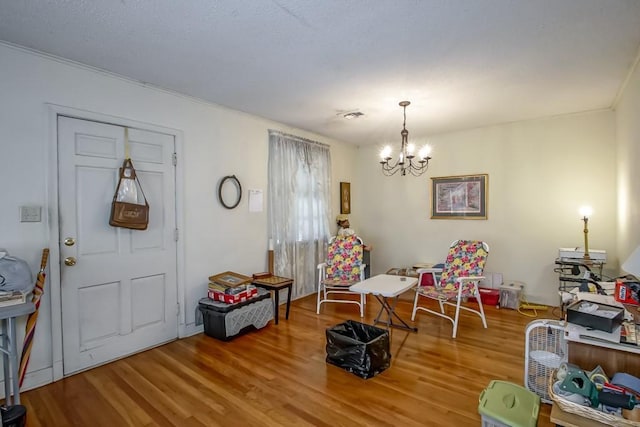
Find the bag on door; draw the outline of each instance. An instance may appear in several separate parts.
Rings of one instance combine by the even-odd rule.
[[[149,206],[133,166],[131,159],[125,159],[122,167],[120,170],[119,182],[113,197],[109,224],[115,227],[119,227],[137,230],[146,230],[148,225],[149,217]],[[144,204],[138,203],[138,187],[143,196]]]

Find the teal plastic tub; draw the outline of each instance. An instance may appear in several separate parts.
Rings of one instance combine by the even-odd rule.
[[[537,423],[540,405],[540,397],[536,394],[521,386],[505,381],[493,380],[488,386],[480,395],[478,410],[482,418],[482,427],[536,427]]]

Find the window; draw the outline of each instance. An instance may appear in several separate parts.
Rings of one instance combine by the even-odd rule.
[[[275,241],[275,273],[294,278],[294,296],[305,295],[315,291],[316,265],[324,259],[324,245],[329,236],[331,191],[330,187],[331,167],[329,147],[327,145],[274,131],[269,132],[269,162],[268,195],[270,237]]]

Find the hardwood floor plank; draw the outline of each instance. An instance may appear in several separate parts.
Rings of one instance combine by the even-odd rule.
[[[477,410],[479,394],[494,378],[523,384],[525,335],[526,325],[532,320],[513,310],[486,307],[489,329],[483,329],[479,317],[462,313],[457,339],[451,339],[451,322],[425,313],[419,313],[416,319],[417,333],[392,330],[390,336],[391,367],[367,381],[326,362],[326,329],[347,320],[372,322],[379,308],[377,300],[369,299],[364,319],[360,319],[355,305],[324,304],[320,315],[315,314],[316,300],[314,295],[291,302],[291,318],[245,334],[225,343],[201,334],[174,342],[83,372],[46,386],[22,393],[22,401],[28,410],[28,426],[321,426],[479,426],[481,418]],[[397,309],[402,319],[409,320],[414,299],[408,292],[398,303]],[[550,405],[542,404],[538,427],[550,426]]]

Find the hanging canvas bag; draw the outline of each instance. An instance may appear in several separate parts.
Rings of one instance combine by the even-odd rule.
[[[126,158],[121,169],[117,188],[114,194],[113,198],[109,223],[111,226],[139,230],[146,230],[148,225],[149,217],[149,206],[133,166],[131,159]],[[144,204],[138,203],[138,187],[143,196]]]

